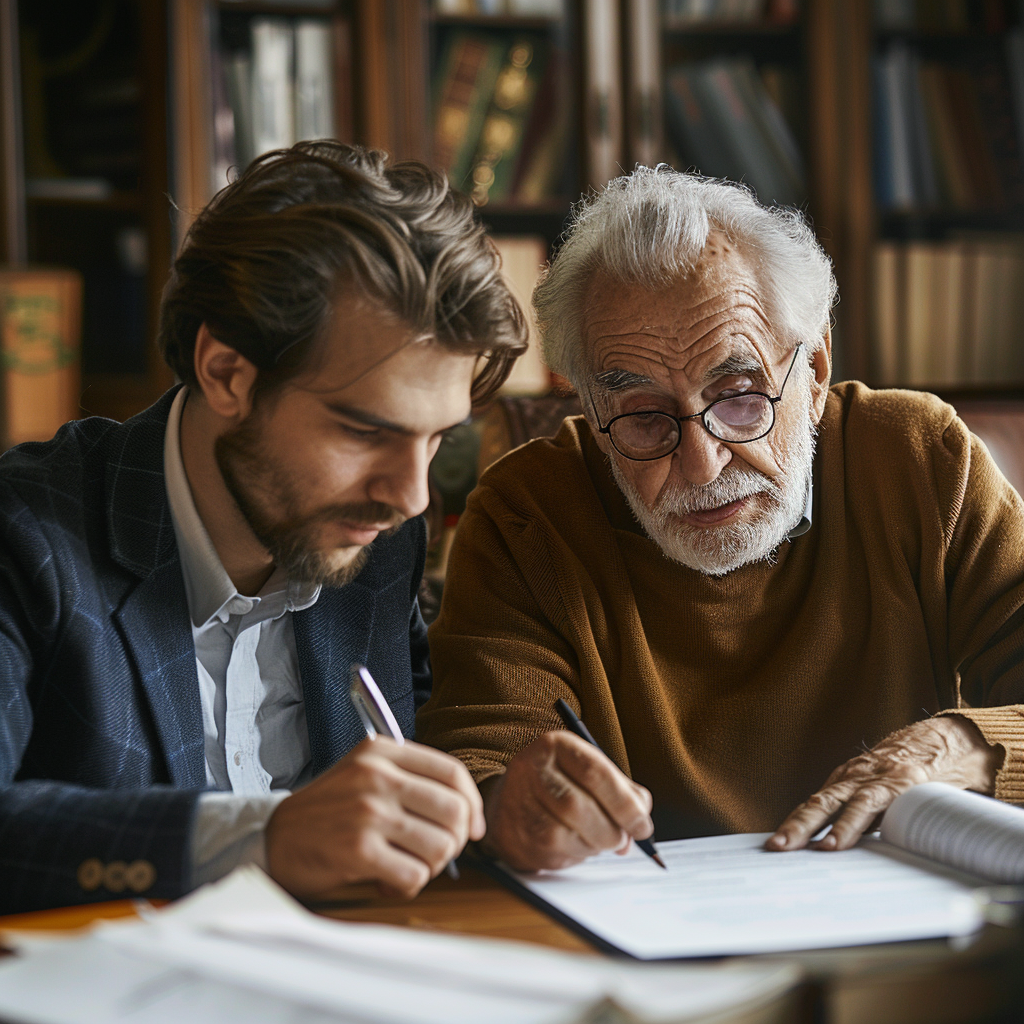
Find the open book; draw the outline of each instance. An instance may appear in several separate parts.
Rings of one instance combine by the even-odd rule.
[[[880,832],[883,841],[996,883],[1024,883],[1024,809],[942,783],[925,783],[898,796],[884,816]]]
[[[900,796],[886,815],[881,837],[867,837],[853,850],[767,852],[763,846],[770,833],[730,835],[658,843],[658,848],[669,869],[664,872],[636,850],[623,857],[608,852],[564,871],[529,874],[497,869],[516,891],[599,946],[643,959],[737,955],[967,935],[981,927],[986,918],[973,890],[986,882],[1024,880],[1024,810],[942,785],[928,783]],[[956,871],[934,863],[939,856]]]

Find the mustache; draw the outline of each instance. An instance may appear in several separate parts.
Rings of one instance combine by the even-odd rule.
[[[779,484],[753,468],[727,466],[717,478],[706,485],[690,486],[675,486],[660,496],[652,511],[661,514],[687,514],[695,512],[705,512],[762,493],[777,496],[781,491]]]
[[[395,508],[384,503],[369,501],[369,502],[337,504],[320,509],[307,520],[307,524],[331,522],[343,522],[352,526],[381,529],[383,535],[390,536],[406,522],[406,517]]]

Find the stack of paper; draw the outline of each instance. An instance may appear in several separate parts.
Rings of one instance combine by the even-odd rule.
[[[651,966],[562,953],[536,946],[332,921],[307,913],[256,869],[245,869],[142,921],[101,925],[83,938],[23,944],[20,955],[0,962],[0,1018],[25,1024],[90,1024],[131,1021],[135,1024],[231,1024],[382,1022],[389,1024],[450,1024],[454,1021],[478,1021],[490,1024],[548,1024],[695,1021],[765,1006],[781,999],[797,980],[795,969],[777,965],[725,966]]]

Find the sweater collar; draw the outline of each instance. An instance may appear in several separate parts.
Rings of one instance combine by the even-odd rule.
[[[806,533],[810,530],[812,523],[813,493],[813,474],[810,474],[808,480],[807,495],[805,509],[800,521],[797,524],[787,535],[788,540],[792,540]]]

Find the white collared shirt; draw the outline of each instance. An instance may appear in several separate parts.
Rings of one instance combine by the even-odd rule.
[[[280,800],[309,779],[311,770],[308,732],[291,613],[310,607],[319,597],[321,587],[290,582],[278,569],[255,597],[241,595],[226,572],[197,512],[183,464],[180,445],[180,420],[189,389],[183,387],[172,404],[165,435],[164,456],[165,481],[182,568],[196,654],[203,725],[207,784],[220,792],[201,795],[192,841],[194,885],[219,877],[241,862],[264,863],[263,828]]]

